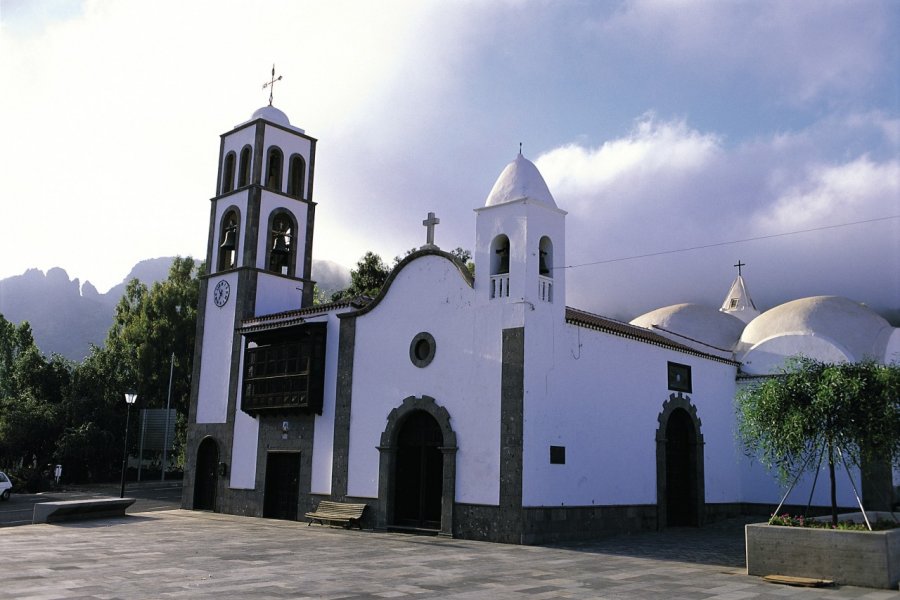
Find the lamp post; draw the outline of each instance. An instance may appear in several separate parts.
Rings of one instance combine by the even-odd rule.
[[[161,481],[165,481],[165,474],[167,463],[167,447],[169,443],[168,434],[170,423],[169,418],[172,392],[175,352],[171,352],[170,367],[170,372],[166,410],[165,417],[165,422],[163,448],[161,475]],[[181,309],[181,305],[176,305],[175,309],[177,314],[180,315]]]
[[[120,498],[124,498],[127,455],[127,448],[128,434],[130,415],[130,406],[135,403],[138,395],[133,391],[129,391],[124,394],[127,405],[127,411],[125,433],[125,440],[123,452],[123,457],[121,479],[121,483]]]

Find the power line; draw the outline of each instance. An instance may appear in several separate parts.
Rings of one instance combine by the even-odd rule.
[[[794,231],[721,242],[644,254],[590,262],[554,268],[562,268],[566,269],[625,261],[657,256],[691,251],[696,250],[775,238],[825,230],[845,227],[900,218],[899,214],[871,219]]]

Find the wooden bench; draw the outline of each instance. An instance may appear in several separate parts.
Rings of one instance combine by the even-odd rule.
[[[315,521],[319,521],[323,526],[327,520],[328,523],[341,523],[344,527],[349,529],[354,522],[362,530],[360,520],[367,505],[363,503],[346,503],[322,500],[319,504],[315,511],[304,514],[309,520],[309,526]]]
[[[125,510],[135,502],[136,498],[93,498],[88,499],[65,501],[54,501],[35,504],[33,511],[33,523],[50,523],[71,520],[125,516]]]

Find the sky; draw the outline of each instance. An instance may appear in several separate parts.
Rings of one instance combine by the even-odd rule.
[[[749,292],[761,310],[805,295],[843,295],[900,317],[900,1],[579,1],[521,0],[268,2],[85,0],[0,0],[0,278],[57,266],[104,291],[122,280],[140,259],[174,255],[203,257],[217,173],[219,137],[268,103],[267,81],[273,64],[283,79],[274,86],[274,105],[318,141],[314,198],[317,203],[314,257],[352,266],[369,249],[390,260],[426,242],[422,221],[431,210],[440,218],[434,241],[445,250],[475,245],[475,215],[500,173],[520,149],[539,167],[559,207],[567,211],[566,266],[568,305],[627,320],[660,306],[688,302],[720,306],[741,262]]]

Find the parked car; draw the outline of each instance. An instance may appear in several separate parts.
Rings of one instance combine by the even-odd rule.
[[[12,487],[12,483],[9,477],[4,473],[0,471],[0,499],[4,500],[8,500],[10,497],[10,490]]]

